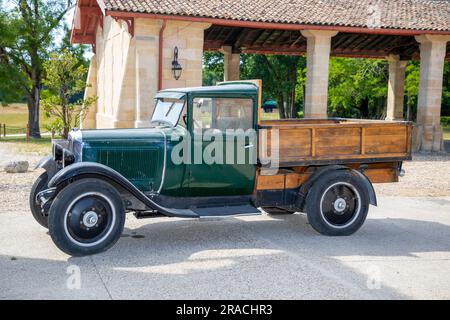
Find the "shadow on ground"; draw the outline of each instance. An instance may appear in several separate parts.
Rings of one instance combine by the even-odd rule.
[[[115,246],[107,252],[90,257],[57,260],[20,257],[12,261],[10,256],[0,256],[2,298],[143,298],[166,299],[176,298],[273,299],[385,298],[391,299],[408,297],[385,283],[379,290],[371,290],[367,286],[367,274],[353,270],[341,262],[353,259],[415,259],[418,254],[436,252],[450,252],[450,226],[435,222],[406,219],[369,219],[359,232],[350,237],[327,237],[317,234],[308,224],[304,215],[296,214],[221,220],[186,220],[156,219],[136,228],[126,228],[123,236]],[[81,269],[82,290],[69,290],[66,283],[69,276],[66,272],[69,265],[76,265]]]

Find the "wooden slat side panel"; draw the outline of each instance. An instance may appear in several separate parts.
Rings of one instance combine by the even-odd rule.
[[[268,148],[269,154],[273,159],[274,156],[271,152],[272,149],[276,150],[278,147],[279,162],[286,162],[293,161],[296,159],[302,158],[306,158],[311,156],[310,152],[311,146],[310,147],[311,134],[310,129],[300,129],[295,128],[291,129],[278,129],[279,137],[278,141],[270,139],[267,144]]]
[[[276,175],[267,175],[269,176],[259,175],[257,178],[257,190],[267,190],[280,189],[284,189],[285,181],[285,179],[284,174],[280,174]]]
[[[384,127],[380,126],[374,127],[369,127],[365,129],[365,150],[367,154],[371,154],[396,153],[403,154],[408,152],[408,130],[407,126],[403,125],[396,126],[388,126]]]
[[[292,172],[290,173],[282,173],[274,175],[258,175],[257,180],[257,190],[272,190],[289,189],[293,189],[298,187],[307,180],[311,173],[298,173]]]
[[[379,169],[368,169],[364,171],[364,175],[372,182],[370,183],[383,183],[398,182],[398,174],[396,169],[392,168],[381,168]]]
[[[331,124],[308,124],[300,126],[287,126],[280,124],[266,131],[277,130],[279,134],[279,141],[267,140],[267,148],[270,157],[274,158],[270,152],[271,148],[278,148],[279,162],[285,166],[292,164],[297,166],[301,163],[310,164],[315,161],[338,161],[346,159],[352,160],[357,159],[406,159],[410,157],[411,126],[407,123],[371,122],[350,122]]]
[[[315,129],[316,134],[315,139],[315,148],[317,157],[336,155],[355,155],[361,153],[361,128],[346,128],[337,126],[333,128]]]
[[[287,189],[293,189],[298,187],[308,179],[310,175],[309,173],[300,173],[302,174],[294,173],[290,173],[292,174],[287,174],[285,178],[287,180],[286,181],[285,185]]]

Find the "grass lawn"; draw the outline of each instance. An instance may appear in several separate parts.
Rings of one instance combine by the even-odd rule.
[[[0,121],[1,125],[6,124],[7,134],[24,133],[26,132],[26,127],[28,120],[28,109],[26,104],[18,103],[14,103],[7,106],[0,106]],[[46,118],[41,109],[40,116],[40,124],[41,132],[49,131],[45,127],[46,124],[48,124],[50,119]]]
[[[39,139],[32,139],[27,143],[25,137],[5,137],[1,136],[0,139],[0,143],[8,143],[13,148],[15,152],[23,154],[30,153],[40,155],[46,155],[51,153],[51,136],[46,136]]]
[[[262,108],[261,110],[261,114],[260,112],[261,120],[279,120],[279,113],[278,109],[273,110],[273,112],[271,113],[266,113]]]
[[[450,140],[450,127],[443,127],[443,132],[444,140]]]

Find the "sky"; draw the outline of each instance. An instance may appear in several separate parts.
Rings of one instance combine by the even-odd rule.
[[[64,22],[69,26],[71,26],[74,13],[75,10],[73,6],[73,8],[69,10],[66,14],[64,18]],[[16,0],[3,0],[2,5],[4,7],[7,9],[13,9],[17,4]],[[64,33],[60,30],[59,30],[56,35],[55,40],[55,45],[57,46],[61,43],[63,36],[64,38]],[[86,53],[86,58],[90,58],[92,55],[91,51]]]

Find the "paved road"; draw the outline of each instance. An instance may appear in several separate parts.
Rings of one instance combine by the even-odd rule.
[[[189,220],[162,218],[147,220],[136,220],[132,215],[128,218],[124,236],[109,252],[90,257],[72,258],[62,253],[54,246],[45,230],[34,222],[26,208],[19,212],[0,212],[0,298],[27,298],[98,299],[141,298],[164,299],[180,298],[267,299],[277,298],[322,299],[349,299],[450,298],[450,197],[420,199],[416,198],[384,197],[379,199],[379,207],[371,209],[368,220],[361,230],[353,236],[337,238],[320,236],[311,229],[303,215],[259,216],[214,220]],[[80,277],[75,277],[80,269]]]

